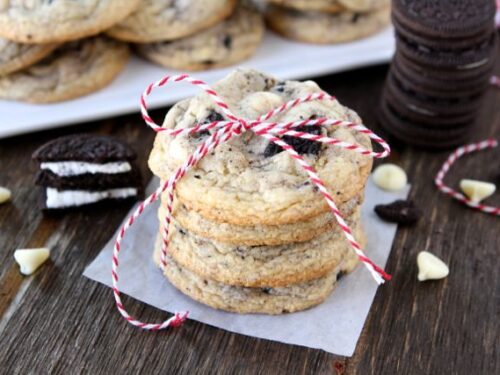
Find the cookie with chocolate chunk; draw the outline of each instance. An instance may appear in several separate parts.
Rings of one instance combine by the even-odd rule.
[[[32,44],[24,44],[11,41],[6,39],[0,38],[0,76],[17,71],[34,64],[48,55],[59,46],[57,43],[47,44],[40,44],[36,45]]]
[[[342,264],[344,260],[352,250],[341,229],[338,225],[332,226],[331,230],[321,233],[309,241],[288,243],[277,245],[248,246],[235,244],[227,244],[215,241],[209,237],[198,236],[175,222],[170,231],[169,254],[177,263],[201,276],[227,284],[251,287],[282,286],[311,280],[325,275],[337,267],[346,272]],[[360,222],[360,207],[357,207],[350,216],[344,217],[362,247],[365,243],[364,235]]]
[[[216,150],[205,157],[178,182],[176,192],[178,198],[189,210],[193,210],[209,220],[237,225],[277,225],[301,222],[329,211],[328,206],[299,164],[282,149],[271,146],[268,140],[251,132],[246,133],[218,146]],[[248,120],[254,119],[291,100],[322,91],[315,82],[279,81],[271,76],[249,69],[238,69],[212,87],[227,104],[235,115]],[[330,147],[324,144],[318,145],[314,141],[286,138],[318,173],[339,206],[359,195],[363,190],[372,165],[372,158],[338,147]],[[162,132],[156,136],[155,144],[149,159],[149,165],[154,174],[163,179],[168,179],[176,168],[182,165],[208,135],[203,133],[198,135],[170,137]],[[214,119],[225,119],[212,98],[203,92],[192,98],[181,101],[170,109],[162,126],[173,129],[191,127]],[[286,122],[321,117],[362,123],[356,113],[340,104],[337,100],[302,103],[273,117],[271,121]],[[346,127],[311,127],[310,130],[344,141],[371,149],[371,142],[368,136]]]
[[[338,0],[339,3],[347,9],[352,11],[361,12],[369,12],[378,9],[384,8],[390,6],[391,2],[390,0]]]
[[[328,44],[335,43],[342,43],[366,37],[376,33],[389,25],[390,19],[390,11],[389,7],[385,7],[366,13],[357,13],[350,11],[345,11],[335,14],[331,14],[316,12],[302,12],[275,6],[271,6],[266,13],[266,20],[271,29],[281,35],[294,40],[310,43]]]
[[[65,44],[37,63],[25,69],[0,77],[0,99],[15,100],[36,103],[45,103],[58,102],[71,99],[94,92],[108,85],[124,69],[129,57],[129,49],[127,45],[104,37],[99,36]]]
[[[177,223],[195,235],[211,239],[224,244],[246,246],[280,245],[298,242],[303,242],[311,240],[324,233],[335,229],[338,225],[331,212],[326,212],[307,220],[299,222],[281,225],[268,225],[260,224],[243,226],[210,221],[195,211],[187,209],[185,205],[176,200],[174,206],[174,210],[173,214]],[[338,207],[343,217],[351,216],[354,212],[362,204],[364,196],[361,194],[352,199],[339,205]],[[167,198],[165,193],[161,196],[162,206],[159,211],[159,218],[160,222],[164,219],[167,213]]]
[[[170,41],[164,41],[147,44],[136,44],[136,50],[145,58],[168,68],[183,70],[204,70],[232,65],[251,56],[260,44],[264,34],[264,23],[261,14],[242,5],[227,19],[208,29],[190,36]]]
[[[60,210],[91,205],[105,201],[119,201],[127,199],[135,199],[142,193],[142,185],[140,173],[134,162],[136,154],[128,145],[112,137],[77,134],[59,138],[45,144],[35,151],[32,157],[39,165],[40,169],[37,175],[36,184],[44,188],[44,199],[43,208],[47,210]]]
[[[177,39],[186,37],[211,27],[220,22],[231,15],[237,3],[237,0],[186,0],[182,1],[170,0],[145,0],[137,10],[124,20],[111,28],[107,32],[110,36],[124,41],[138,43],[147,43]]]
[[[140,5],[140,0],[81,0],[77,1],[55,0],[35,0],[31,1],[0,1],[0,36],[21,43],[49,43],[70,41],[95,35],[109,28],[126,17]]]
[[[343,274],[339,266],[325,275],[309,281],[278,287],[248,287],[229,285],[204,277],[179,264],[172,258],[167,256],[167,265],[164,270],[165,277],[178,289],[183,293],[197,301],[217,309],[240,313],[279,314],[290,313],[307,309],[317,305],[324,301],[334,290],[337,280]],[[351,251],[344,259],[342,266],[346,271],[352,270],[358,262],[355,253]],[[156,264],[160,264],[160,241],[156,244],[154,257]]]
[[[338,0],[264,0],[269,4],[281,6],[287,8],[294,9],[300,11],[314,11],[330,13],[337,13],[341,11],[345,10]]]

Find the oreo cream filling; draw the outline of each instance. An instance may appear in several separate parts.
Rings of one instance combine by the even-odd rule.
[[[115,174],[123,173],[131,171],[131,166],[129,162],[111,162],[102,164],[77,161],[64,161],[60,162],[41,162],[41,170],[49,170],[55,174],[62,177],[70,176],[74,176],[86,174],[94,174],[98,173]]]
[[[138,189],[130,187],[124,188],[119,188],[101,191],[71,190],[64,190],[60,191],[54,188],[46,188],[46,205],[48,209],[53,209],[84,205],[94,203],[106,199],[122,199],[132,197],[138,195]]]

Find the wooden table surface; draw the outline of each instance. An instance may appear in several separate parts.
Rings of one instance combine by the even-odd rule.
[[[30,161],[30,155],[41,144],[58,136],[78,132],[114,135],[132,144],[139,154],[139,162],[145,177],[149,178],[146,162],[154,135],[143,123],[139,115],[135,114],[0,141],[0,186],[6,186],[13,191],[13,201],[0,206],[0,374],[86,373],[95,374],[156,374],[375,374],[500,374],[500,260],[500,222],[498,218],[468,209],[438,192],[433,185],[433,178],[448,153],[430,153],[407,148],[396,149],[391,157],[405,168],[413,185],[410,195],[425,211],[426,217],[415,227],[398,230],[386,269],[393,275],[393,280],[379,289],[353,358],[342,358],[321,351],[242,336],[191,321],[176,329],[154,333],[144,332],[125,323],[116,310],[110,289],[83,277],[82,272],[108,240],[131,206],[71,213],[58,217],[44,217],[37,208],[39,193],[33,186],[35,167]],[[340,101],[358,111],[368,126],[376,130],[376,110],[387,66],[379,66],[347,73],[317,78],[318,83],[329,92],[337,95]],[[500,185],[499,150],[472,155],[463,160],[460,168],[453,169],[448,179],[451,185],[466,177],[493,181]],[[500,90],[491,89],[488,93],[472,141],[490,137],[500,138]],[[416,253],[429,249],[450,265],[450,276],[442,281],[419,283],[416,279]],[[51,258],[34,276],[22,277],[13,258],[14,249],[47,246],[52,249]],[[125,297],[125,302],[133,314],[149,321],[161,321],[166,314]],[[162,119],[164,109],[154,112],[156,119]],[[490,203],[500,204],[499,193]]]

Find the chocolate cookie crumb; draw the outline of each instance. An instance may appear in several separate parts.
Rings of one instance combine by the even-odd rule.
[[[291,136],[283,136],[283,141],[287,143],[294,148],[296,152],[302,155],[306,154],[317,155],[321,149],[321,143],[310,140],[295,137]],[[285,151],[281,147],[273,143],[269,143],[266,148],[264,152],[264,157],[271,157],[283,151]],[[302,126],[297,128],[294,130],[301,132],[305,132],[310,134],[317,135],[321,134],[321,128],[314,126]]]
[[[412,201],[398,200],[394,202],[386,205],[377,205],[374,209],[377,215],[381,218],[386,221],[393,222],[404,225],[410,225],[415,223],[419,220],[421,216],[421,211]]]

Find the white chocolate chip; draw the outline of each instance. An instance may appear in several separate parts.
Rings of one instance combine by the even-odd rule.
[[[248,105],[247,112],[250,108],[253,116],[264,114],[277,107],[284,103],[281,97],[273,93],[267,92],[257,92],[250,95],[245,99],[246,105]]]
[[[436,256],[426,251],[423,251],[418,254],[417,259],[417,263],[419,271],[418,276],[418,281],[432,280],[441,279],[447,277],[449,273],[449,269],[447,265],[440,259]]]
[[[19,249],[14,252],[14,257],[16,261],[20,267],[20,272],[25,275],[30,275],[34,272],[49,258],[50,252],[49,248],[35,248],[33,249]]]
[[[473,202],[478,203],[494,194],[496,187],[493,183],[490,183],[476,180],[466,179],[462,179],[460,182],[460,188]]]
[[[4,203],[10,200],[11,196],[11,191],[8,189],[4,187],[0,187],[0,204]]]
[[[171,140],[168,147],[168,155],[174,159],[174,160],[183,161],[187,159],[188,158],[188,154],[186,149],[182,144],[182,137],[176,137]]]
[[[307,80],[302,83],[310,88],[317,89],[319,89],[319,87],[317,83],[311,80]]]
[[[400,167],[396,165],[388,163],[378,166],[373,173],[373,181],[379,188],[390,191],[396,191],[401,189],[405,187],[407,183],[407,176],[404,170]]]

